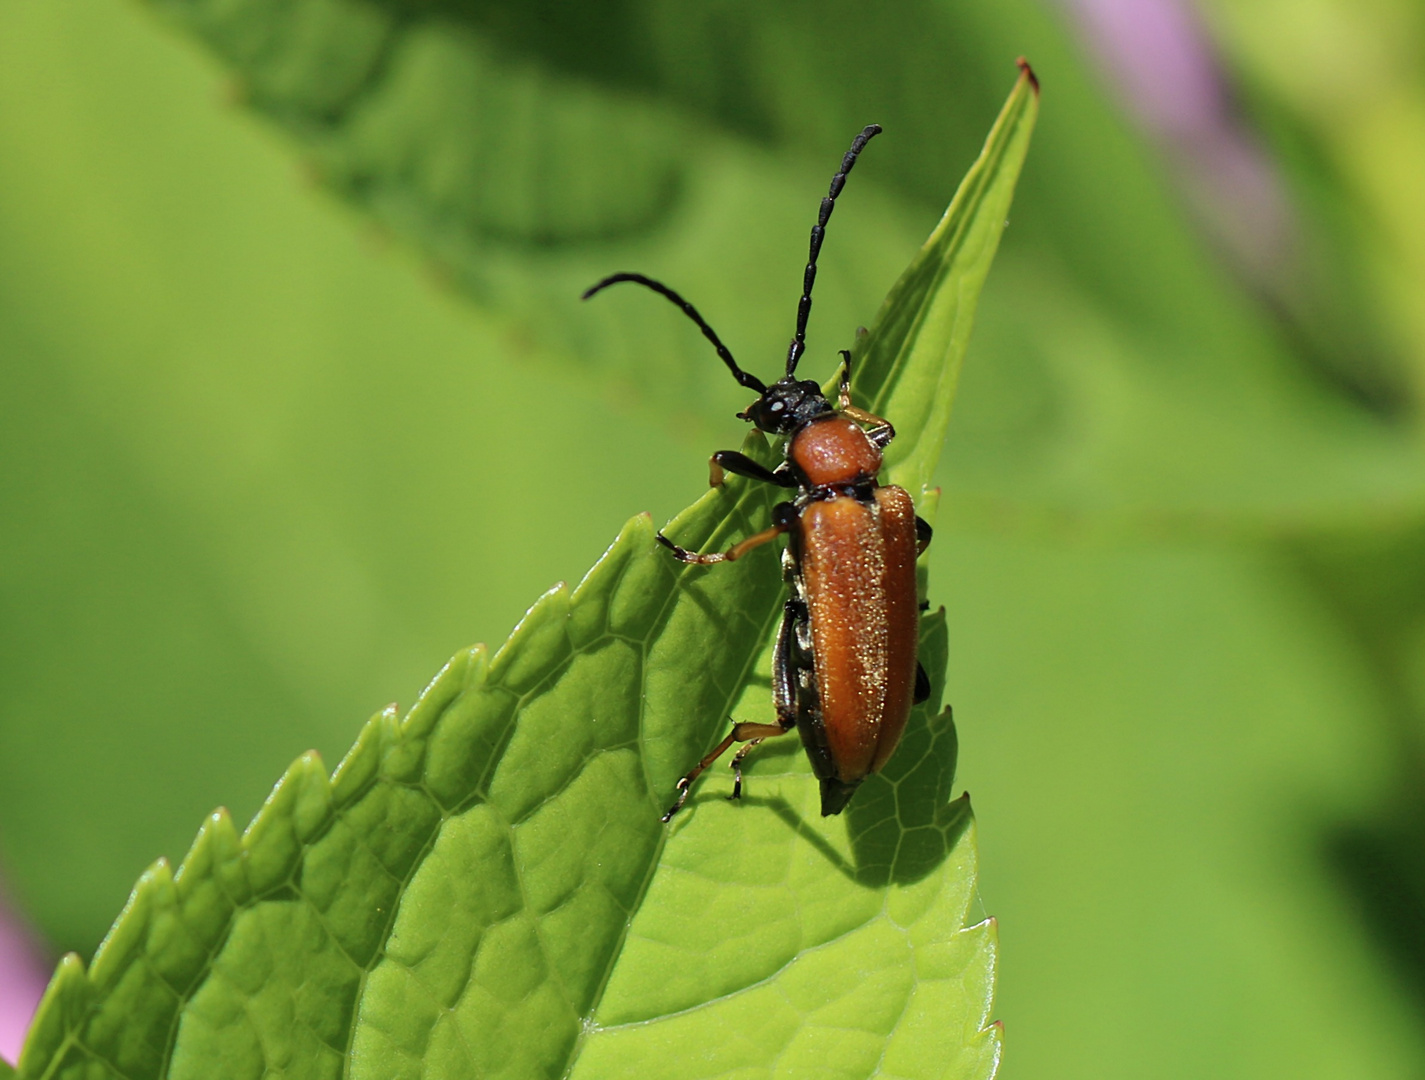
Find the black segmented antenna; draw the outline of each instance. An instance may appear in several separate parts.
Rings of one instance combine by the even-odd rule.
[[[856,137],[844,157],[839,172],[832,178],[828,196],[822,200],[817,223],[811,230],[809,260],[804,273],[803,293],[798,306],[796,332],[789,349],[786,370],[788,376],[794,374],[798,362],[805,349],[805,332],[811,305],[811,294],[816,275],[817,261],[825,230],[838,196],[859,154],[869,140],[882,131],[880,125],[870,124]]]
[[[616,273],[598,282],[583,293],[581,299],[586,300],[607,287],[622,282],[633,282],[644,286],[660,294],[678,306],[701,330],[704,336],[712,343],[720,357],[741,385],[760,394],[766,391],[766,385],[756,377],[742,370],[716,333],[701,316],[692,304],[683,299],[677,292],[657,281],[637,273]]]

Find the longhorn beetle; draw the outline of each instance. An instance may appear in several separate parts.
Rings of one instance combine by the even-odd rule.
[[[738,382],[760,396],[739,416],[769,435],[784,436],[784,460],[771,471],[737,451],[717,451],[710,461],[711,484],[719,485],[727,471],[796,492],[790,500],[773,507],[771,526],[720,553],[699,554],[674,544],[660,532],[657,539],[684,563],[706,566],[736,559],[781,535],[789,536],[782,562],[790,588],[775,646],[771,675],[777,723],[734,723],[731,732],[677,783],[677,799],[661,820],[668,821],[683,805],[696,778],[735,742],[747,743],[733,756],[734,799],[741,795],[743,758],[762,739],[798,730],[820,786],[822,816],[840,813],[866,776],[880,770],[896,748],[913,705],[929,696],[929,681],[917,658],[919,614],[914,562],[931,540],[931,527],[916,515],[910,495],[901,487],[878,483],[883,451],[895,435],[891,423],[851,405],[849,352],[843,350],[839,394],[833,407],[816,382],[794,377],[802,355],[819,250],[837,197],[862,148],[883,129],[870,124],[854,139],[832,181],[811,232],[809,256],[784,376],[770,386],[740,368],[728,349],[694,307],[668,286],[640,274],[618,272],[585,291],[584,300],[620,281],[643,285],[673,302],[699,327]]]

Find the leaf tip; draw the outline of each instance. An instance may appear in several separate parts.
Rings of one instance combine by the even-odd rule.
[[[322,757],[319,751],[314,748],[310,748],[298,757],[294,765],[299,766],[305,772],[318,772],[325,773]]]
[[[1027,79],[1037,98],[1040,92],[1040,86],[1038,78],[1027,59],[1023,55],[1016,59],[1016,64],[1021,73],[1021,76]]]

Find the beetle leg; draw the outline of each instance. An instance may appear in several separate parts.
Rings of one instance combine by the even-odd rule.
[[[675,544],[660,532],[656,536],[657,540],[667,548],[682,562],[700,565],[711,565],[727,561],[735,561],[754,549],[767,543],[789,530],[797,518],[797,510],[791,503],[781,503],[774,507],[772,513],[774,524],[767,529],[748,537],[724,552],[699,554]]]
[[[734,784],[732,792],[728,797],[729,801],[736,801],[741,799],[743,779],[741,768],[742,762],[752,749],[760,744],[764,739],[758,738],[749,741],[740,748],[730,763],[734,776]]]
[[[752,748],[767,738],[787,733],[795,728],[797,719],[796,655],[796,637],[798,625],[806,618],[805,604],[797,599],[788,599],[784,606],[784,614],[775,643],[772,667],[773,700],[777,715],[777,724],[735,723],[729,735],[677,783],[678,795],[675,803],[661,819],[665,822],[682,807],[688,796],[692,784],[698,776],[735,742],[747,743],[734,755],[730,765],[734,773],[734,787],[730,799],[741,798],[742,782],[741,764]]]
[[[867,435],[880,449],[884,449],[895,438],[895,430],[888,421],[853,405],[850,392],[851,362],[851,352],[843,349],[840,353],[843,359],[838,396],[838,410],[856,422],[868,426]]]
[[[914,692],[913,697],[913,703],[918,705],[929,699],[931,692],[931,685],[929,677],[923,665],[917,660]]]
[[[789,488],[798,486],[796,480],[788,474],[775,472],[766,468],[745,455],[735,451],[717,451],[710,459],[710,486],[721,486],[725,471],[763,482]]]
[[[733,743],[760,739],[785,733],[786,729],[776,724],[742,722],[734,724],[728,736],[694,766],[677,784],[678,795],[675,802],[662,817],[662,821],[667,822],[685,803],[692,785],[704,770],[717,760]]]
[[[915,524],[917,540],[917,556],[923,554],[928,547],[933,537],[933,528],[925,521],[917,515],[915,519]]]
[[[784,614],[775,643],[772,665],[772,694],[778,722],[784,730],[790,730],[796,725],[798,709],[797,678],[797,630],[807,617],[805,603],[798,599],[788,599],[784,606]]]
[[[701,565],[711,565],[727,561],[735,561],[750,551],[774,539],[786,531],[786,525],[774,525],[765,530],[745,539],[724,552],[699,554],[675,544],[664,536],[661,532],[657,534],[657,540],[670,550],[676,558],[685,563]]]
[[[839,351],[843,361],[839,382],[838,403],[839,411],[846,412],[852,407],[850,391],[851,371],[851,351],[843,349]]]
[[[784,733],[792,730],[797,723],[796,634],[798,625],[806,616],[804,602],[790,598],[784,605],[784,614],[775,643],[772,665],[772,694],[780,732]],[[740,799],[743,783],[741,766],[748,753],[763,740],[759,738],[750,741],[737,752],[730,764],[734,774],[734,786],[730,799]]]
[[[885,449],[895,437],[895,429],[889,421],[854,406],[849,406],[841,411],[859,424],[867,425],[867,436],[879,449]]]

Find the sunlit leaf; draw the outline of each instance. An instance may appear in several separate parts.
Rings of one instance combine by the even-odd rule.
[[[767,710],[757,671],[781,602],[779,563],[770,548],[713,572],[681,567],[654,543],[651,519],[635,517],[576,589],[551,589],[493,655],[480,645],[455,656],[403,718],[392,708],[374,716],[330,778],[317,754],[299,757],[243,834],[223,810],[210,815],[177,872],[161,860],[144,875],[89,968],[67,956],[48,990],[19,1064],[22,1077],[85,1077],[96,1069],[152,1077],[563,1075],[721,1076],[781,1066],[833,1075],[991,1076],[999,1059],[999,1029],[992,1024],[994,923],[972,923],[974,833],[966,799],[950,800],[957,746],[951,716],[920,708],[900,752],[840,818],[819,819],[805,766],[788,739],[748,771],[753,792],[737,807],[719,799],[712,780],[671,828],[658,821],[677,777],[717,735],[729,710]],[[888,339],[902,324],[885,317],[866,348],[907,359],[860,375],[860,392],[893,402],[902,381],[941,386],[945,407],[909,419],[902,434],[919,448],[945,426],[954,372],[1035,117],[1036,97],[1022,74],[970,180],[911,271],[912,283],[932,272],[933,288],[900,287],[887,309],[925,329],[908,349]],[[685,546],[723,545],[766,522],[768,490],[734,480],[679,515],[669,529]],[[943,617],[925,620],[923,653],[938,689],[946,658]],[[767,460],[770,448],[753,436],[744,449]]]

